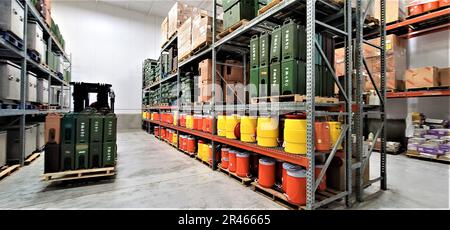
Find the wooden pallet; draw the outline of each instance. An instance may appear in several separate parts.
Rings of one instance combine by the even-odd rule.
[[[405,154],[406,156],[419,159],[430,160],[438,162],[446,163],[450,163],[450,156],[446,155],[439,155],[441,156],[433,155],[425,155],[418,153],[420,152],[408,150]]]
[[[211,45],[212,42],[210,41],[204,41],[204,42],[200,44],[196,47],[192,49],[191,54],[194,55],[202,51]]]
[[[227,169],[222,168],[221,164],[220,166],[219,164],[219,170],[225,174],[241,183],[242,185],[249,186],[252,181],[252,179],[247,177],[241,177],[239,176],[235,173],[231,172]]]
[[[220,39],[226,36],[231,33],[237,29],[242,26],[246,26],[244,25],[248,24],[248,20],[244,19],[242,20],[230,27],[231,28],[226,29],[222,32],[217,35],[217,38]]]
[[[192,153],[179,149],[178,150],[183,153],[192,158],[196,156],[196,154],[194,153]]]
[[[16,165],[8,166],[4,166],[0,168],[0,180],[4,179],[6,177],[11,175],[12,173],[20,168],[20,165],[18,164],[14,164]]]
[[[263,195],[264,196],[282,206],[289,209],[296,210],[302,210],[306,208],[305,206],[302,206],[290,203],[287,198],[283,193],[271,188],[265,188],[261,186],[260,186],[258,182],[252,182],[251,185],[252,190],[259,194]]]
[[[415,88],[411,88],[405,90],[407,91],[425,91],[442,90],[450,90],[450,86],[438,86],[434,87],[427,87]]]
[[[207,166],[210,167],[211,167],[211,164],[210,163],[199,158],[198,155],[195,155],[195,159]]]
[[[43,179],[41,180],[50,182],[61,181],[74,180],[91,178],[102,177],[107,177],[115,175],[115,167],[108,167],[104,168],[87,169],[79,170],[73,170],[61,172],[51,173],[47,173],[42,175]]]
[[[31,155],[24,161],[24,165],[28,165],[30,164],[38,158],[39,158],[41,154],[40,152],[37,152]]]
[[[307,99],[305,95],[296,94],[292,94],[290,95],[269,96],[267,97],[259,97],[251,98],[251,104],[255,104],[263,102],[306,102],[306,98]],[[333,103],[331,104],[339,103],[339,98],[321,97],[316,96],[315,98],[315,102],[319,104],[328,103]]]
[[[179,57],[178,62],[180,63],[184,61],[193,55],[191,55],[192,53],[193,52],[189,52],[184,54],[179,54]]]
[[[44,111],[49,110],[49,105],[47,104],[41,104],[37,106],[37,109],[41,111]]]
[[[258,10],[258,15],[260,15],[266,12],[270,9],[272,8],[281,2],[283,1],[281,0],[272,0],[271,2],[262,8]]]

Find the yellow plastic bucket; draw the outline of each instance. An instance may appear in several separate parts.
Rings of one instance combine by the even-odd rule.
[[[226,138],[231,139],[237,139],[237,137],[235,135],[235,129],[236,125],[240,122],[240,118],[238,115],[234,114],[226,117]]]
[[[142,119],[146,119],[146,113],[148,112],[143,112],[142,115]]]
[[[175,131],[172,136],[172,143],[175,145],[177,145],[178,139],[178,137]]]
[[[241,135],[241,141],[246,142],[256,142],[256,135],[257,121],[257,117],[247,116],[243,116],[245,117],[241,117],[240,131]]]
[[[292,119],[286,119],[285,121],[284,134],[284,148],[286,152],[294,154],[306,154],[307,150],[306,140],[307,128],[307,124],[306,120]]]
[[[225,137],[226,135],[226,116],[224,115],[220,115],[218,116],[217,125],[217,132],[218,136],[220,136]]]
[[[191,115],[186,115],[186,128],[191,129],[193,129],[193,124],[194,124],[193,120],[193,116]]]
[[[332,146],[330,147],[334,147],[334,146],[337,142],[338,139],[341,132],[341,123],[339,122],[327,122],[329,123],[330,133],[330,137]],[[342,145],[341,144],[338,148],[338,149],[342,149]]]
[[[203,148],[204,144],[199,142],[198,145],[198,154],[197,154],[200,159],[203,159]]]
[[[173,115],[173,125],[177,126],[178,124],[178,112],[174,112]]]
[[[279,135],[278,120],[274,118],[268,117],[259,117],[257,123],[257,144],[261,146],[268,147],[274,147],[278,146],[278,144],[277,140]]]

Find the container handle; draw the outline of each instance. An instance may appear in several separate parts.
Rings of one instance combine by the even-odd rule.
[[[288,19],[284,21],[283,25],[285,25],[294,21],[292,19]]]
[[[250,38],[253,39],[258,38],[258,35],[254,35]]]
[[[281,28],[281,26],[279,25],[276,26],[272,29],[275,30]]]

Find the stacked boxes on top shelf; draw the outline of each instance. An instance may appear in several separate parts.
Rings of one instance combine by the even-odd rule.
[[[145,59],[143,65],[143,88],[144,88],[150,85],[154,82],[158,80],[159,79],[157,79],[160,74],[159,72],[160,70],[159,66],[159,62],[155,60],[151,59]]]
[[[224,28],[227,29],[238,23],[244,19],[249,20],[253,19],[256,15],[257,9],[259,9],[259,5],[257,1],[253,0],[224,0],[222,3],[224,14],[223,18],[224,24]]]
[[[213,18],[209,16],[204,12],[200,11],[197,15],[193,17],[192,22],[192,36],[191,51],[195,51],[204,47],[212,43],[212,28]],[[223,21],[216,19],[216,35],[223,30]]]

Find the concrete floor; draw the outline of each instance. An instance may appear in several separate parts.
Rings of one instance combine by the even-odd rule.
[[[118,176],[114,179],[93,183],[63,186],[50,184],[40,181],[40,176],[43,171],[43,156],[29,166],[24,167],[0,182],[0,209],[91,209],[95,208],[108,209],[144,208],[169,209],[285,209],[279,205],[243,186],[232,179],[219,172],[213,172],[207,167],[155,139],[142,131],[119,132],[118,139]],[[354,206],[357,209],[430,208],[449,208],[449,165],[418,160],[408,158],[402,155],[394,156],[388,155],[388,178],[389,190],[381,193],[379,197]],[[375,152],[371,162],[371,169],[375,169],[380,158]],[[368,189],[373,190],[378,187],[374,185]]]

